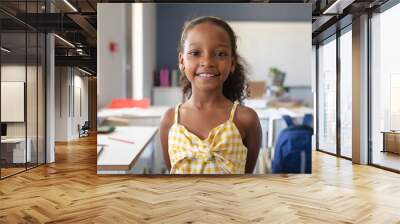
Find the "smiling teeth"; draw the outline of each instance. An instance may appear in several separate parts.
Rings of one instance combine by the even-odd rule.
[[[213,77],[217,75],[212,74],[208,74],[202,73],[204,74],[199,74],[200,77]]]

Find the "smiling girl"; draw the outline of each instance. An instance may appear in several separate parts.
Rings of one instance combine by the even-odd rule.
[[[256,163],[261,141],[261,129],[259,120],[255,111],[240,104],[246,95],[246,88],[244,68],[237,53],[236,37],[230,26],[220,18],[208,16],[194,19],[186,23],[182,31],[179,49],[179,67],[182,74],[183,92],[187,100],[183,103],[169,109],[162,118],[160,129],[161,144],[164,152],[164,160],[171,174],[235,174],[252,173]]]

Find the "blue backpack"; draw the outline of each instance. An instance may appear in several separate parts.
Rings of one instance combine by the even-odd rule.
[[[274,157],[272,161],[272,173],[311,173],[311,162],[312,140],[313,130],[311,126],[312,118],[312,114],[305,114],[302,125],[294,125],[292,118],[288,115],[284,115],[283,118],[286,123],[288,127],[281,131],[278,137],[277,144],[276,142]]]

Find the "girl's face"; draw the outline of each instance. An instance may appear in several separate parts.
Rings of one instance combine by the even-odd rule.
[[[222,28],[210,22],[206,22],[194,26],[187,33],[182,52],[179,53],[179,66],[191,83],[193,89],[208,91],[220,88],[222,91],[223,84],[228,77],[229,74],[234,71],[235,66],[235,62],[232,56],[232,46],[230,46],[230,39],[228,33]]]

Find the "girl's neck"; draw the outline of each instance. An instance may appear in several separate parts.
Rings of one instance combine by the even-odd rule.
[[[216,106],[226,102],[229,101],[223,94],[222,91],[215,91],[205,92],[195,91],[193,88],[192,93],[192,94],[189,100],[188,101],[189,104],[197,108],[198,109],[216,107]]]

